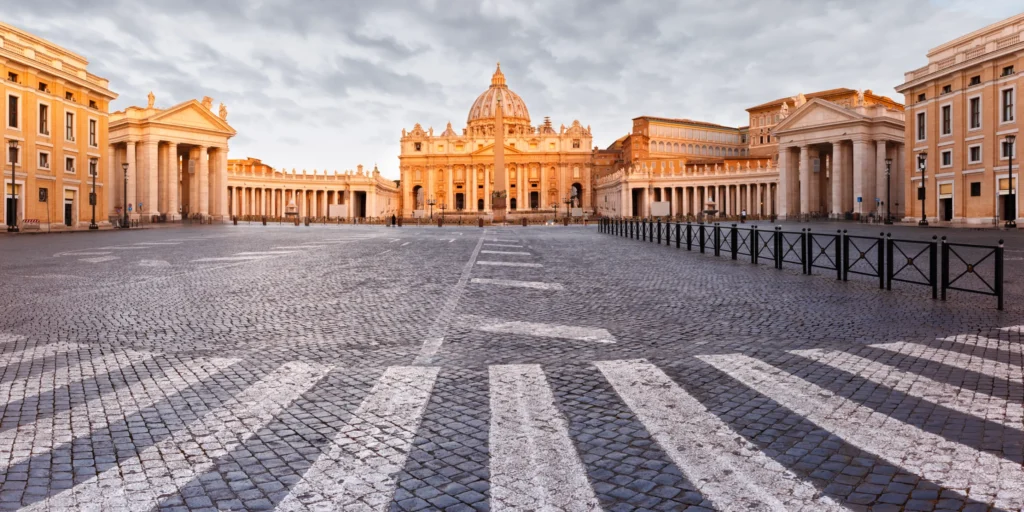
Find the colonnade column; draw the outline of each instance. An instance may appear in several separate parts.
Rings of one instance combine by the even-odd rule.
[[[128,165],[127,175],[128,174],[126,197],[124,199],[124,203],[123,207],[126,208],[129,204],[136,203],[135,199],[137,196],[137,184],[140,171],[136,162],[136,144],[133,140],[126,143],[126,161]]]
[[[165,177],[166,199],[166,208],[169,221],[180,218],[179,209],[179,171],[178,148],[177,144],[172,142],[167,144],[166,152]]]
[[[227,189],[228,147],[218,148],[216,153],[218,162],[217,169],[218,180],[217,183],[217,189],[218,206],[216,214],[225,220],[227,217]]]
[[[832,146],[830,175],[831,183],[831,204],[832,202],[831,214],[836,217],[841,218],[844,213],[843,206],[843,185],[844,181],[842,149],[842,141],[832,141]]]
[[[809,146],[804,145],[799,148],[800,153],[799,162],[799,198],[800,206],[798,212],[802,214],[810,213],[811,189],[811,171]]]
[[[887,141],[881,140],[876,142],[876,148],[875,171],[872,175],[873,187],[874,194],[871,200],[871,206],[875,207],[874,199],[877,198],[881,202],[886,201],[886,193],[885,161],[888,155]],[[884,216],[885,212],[885,207],[883,204],[879,213]]]
[[[198,156],[198,168],[197,172],[198,176],[198,212],[203,215],[209,215],[209,173],[208,148],[204,146],[200,146]]]
[[[790,203],[789,192],[793,187],[796,177],[792,176],[790,160],[792,151],[790,147],[780,146],[778,160],[779,184],[779,210],[780,218],[788,218],[790,214]]]
[[[865,140],[853,140],[853,195],[855,203],[859,197],[862,201],[854,205],[856,212],[863,214],[868,212],[870,207],[864,205],[869,200],[866,194],[874,192],[873,181],[869,187],[868,184],[867,175],[871,174],[869,165],[871,160],[869,142]]]

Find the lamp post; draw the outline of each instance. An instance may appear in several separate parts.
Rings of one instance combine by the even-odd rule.
[[[91,208],[91,221],[89,226],[89,230],[97,230],[98,226],[95,219],[95,213],[97,200],[96,189],[96,176],[98,173],[98,159],[95,157],[90,157],[89,169],[92,176],[92,189],[89,200]]]
[[[1011,210],[1008,214],[1004,227],[1009,228],[1015,228],[1016,224],[1015,219],[1017,215],[1017,201],[1014,187],[1014,183],[1012,170],[1015,136],[1011,134],[1005,137],[1005,142],[1009,160],[1008,170],[1009,176],[1009,195]]]
[[[569,216],[569,209],[571,202],[572,204],[572,200],[569,196],[565,196],[567,197],[563,200],[563,202],[566,206],[566,218],[570,217]]]
[[[886,170],[886,203],[886,212],[887,214],[884,223],[892,225],[891,210],[891,170],[892,158],[885,158]]]
[[[918,155],[918,166],[921,173],[921,185],[920,189],[922,214],[922,218],[919,222],[919,226],[928,226],[928,223],[925,212],[926,183],[925,178],[927,156],[927,152],[923,152]]]
[[[16,191],[15,176],[15,166],[18,155],[18,141],[13,139],[8,140],[9,153],[9,157],[11,161],[11,207],[8,211],[7,220],[7,232],[19,232],[17,221],[17,205],[18,199]]]
[[[127,195],[128,172],[129,164],[126,162],[122,164],[124,180],[124,197],[123,218],[122,229],[126,229],[130,228],[129,223],[128,208],[130,204],[128,200]]]
[[[444,216],[444,212],[447,207],[446,203],[442,202],[439,206],[439,208],[441,211],[441,218],[443,224]]]
[[[429,219],[432,220],[432,211],[433,207],[436,203],[436,199],[429,199],[428,198],[427,203],[430,208]]]

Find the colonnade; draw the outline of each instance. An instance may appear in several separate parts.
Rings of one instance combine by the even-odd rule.
[[[170,221],[188,214],[200,214],[223,218],[227,215],[227,147],[216,147],[186,144],[145,137],[140,140],[131,139],[122,142],[112,143],[109,147],[111,187],[106,187],[112,208],[124,208],[126,203],[132,205],[132,217],[165,214]]]
[[[375,195],[364,191],[321,189],[313,190],[305,188],[271,187],[253,186],[232,184],[229,189],[230,205],[230,215],[235,216],[255,215],[260,216],[280,217],[290,213],[289,208],[294,203],[295,210],[291,211],[300,217],[342,217],[346,218],[376,216]],[[334,208],[332,213],[331,205],[340,205],[344,208]]]
[[[622,209],[626,216],[646,217],[650,215],[650,207],[653,202],[670,202],[670,216],[695,216],[707,210],[715,210],[717,214],[734,216],[739,215],[744,211],[749,215],[757,215],[768,216],[776,213],[776,184],[768,182],[756,183],[714,184],[686,186],[634,186],[624,191],[621,204],[626,206]]]

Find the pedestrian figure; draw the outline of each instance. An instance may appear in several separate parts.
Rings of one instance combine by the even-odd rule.
[[[395,214],[394,213],[391,217],[391,223],[392,227],[395,227],[397,223],[397,218]]]
[[[740,217],[741,223],[745,223],[745,221],[747,214],[745,209],[743,209],[742,208]]]

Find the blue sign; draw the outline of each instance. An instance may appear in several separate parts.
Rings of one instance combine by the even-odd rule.
[[[128,211],[128,212],[132,212],[132,205],[130,204],[129,203],[127,207]]]
[[[857,202],[859,203],[863,202],[861,196],[858,196],[857,198]]]

